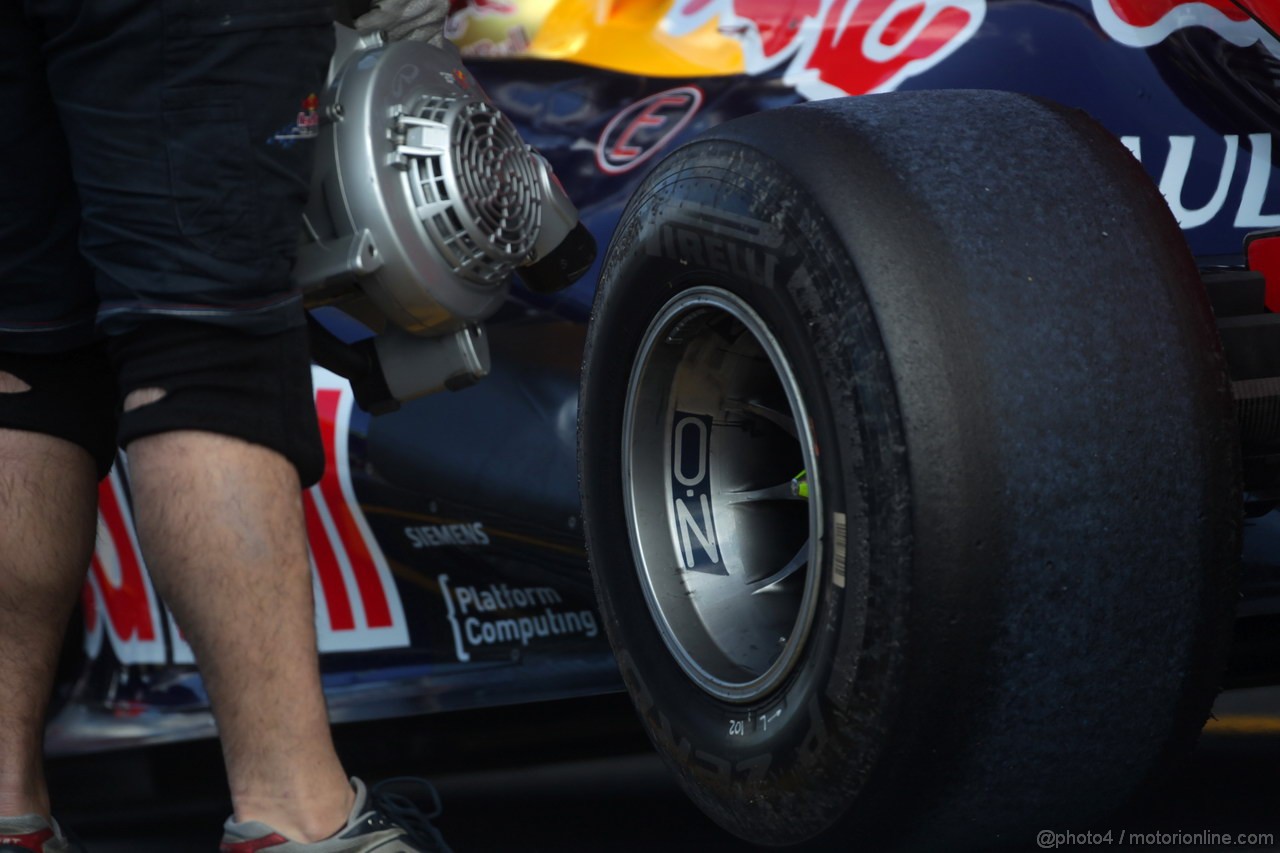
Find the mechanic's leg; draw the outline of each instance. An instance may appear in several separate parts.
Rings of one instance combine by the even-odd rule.
[[[78,249],[95,271],[98,328],[109,336],[123,395],[154,388],[164,396],[146,404],[135,396],[121,418],[120,441],[128,448],[137,524],[152,577],[197,652],[223,740],[237,818],[264,820],[305,840],[341,827],[353,794],[333,752],[320,687],[298,474],[309,485],[319,473],[283,444],[319,445],[299,294],[289,278],[308,189],[319,102],[334,45],[333,0],[153,2],[146,0],[102,0],[91,3],[27,3],[47,35],[47,76],[69,143],[82,209]]]
[[[5,686],[0,707],[0,815],[50,814],[42,763],[43,724],[65,629],[81,587],[92,552],[95,530],[97,473],[93,459],[86,450],[66,440],[34,432],[0,429],[0,685]],[[0,394],[22,393],[26,383],[7,373],[0,373]]]
[[[237,819],[264,821],[296,840],[317,840],[335,833],[344,823],[354,795],[333,748],[319,677],[312,593],[298,478],[294,466],[277,452],[228,436],[185,430],[136,439],[128,448],[140,539],[154,581],[194,649],[214,709],[222,741]]]
[[[0,352],[0,688],[0,816],[50,813],[41,760],[44,722],[68,618],[74,607],[91,558],[96,529],[96,484],[109,470],[115,455],[115,381],[102,345],[93,344],[50,353]],[[4,343],[17,346],[11,336]]]
[[[114,451],[114,390],[108,391],[105,413],[77,407],[89,401],[68,380],[87,373],[82,368],[63,376],[55,369],[62,357],[43,364],[10,351],[45,352],[69,350],[91,341],[96,305],[88,269],[76,250],[78,213],[63,136],[45,83],[40,41],[24,16],[24,3],[0,3],[0,158],[0,346],[0,495],[0,815],[49,814],[41,760],[43,724],[64,629],[88,565],[95,531],[96,470],[92,454],[58,432],[100,423],[109,461]],[[42,392],[59,385],[63,396],[47,396]]]
[[[333,749],[320,682],[311,578],[300,489],[318,480],[325,464],[313,399],[305,326],[264,337],[206,324],[165,319],[148,323],[110,342],[124,399],[119,434],[127,449],[139,537],[153,580],[194,649],[220,731],[237,820],[261,820],[298,841],[329,837],[345,823],[354,794]]]

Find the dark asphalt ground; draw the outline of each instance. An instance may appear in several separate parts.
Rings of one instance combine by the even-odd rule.
[[[339,746],[351,771],[374,779],[399,774],[430,775],[446,803],[438,824],[455,851],[554,851],[558,853],[666,851],[736,851],[753,849],[716,828],[686,800],[643,738],[624,698],[605,698],[339,728]],[[216,752],[208,743],[55,762],[50,771],[57,805],[65,822],[77,829],[91,853],[178,853],[216,850],[220,824],[227,813]],[[1280,840],[1280,688],[1226,693],[1195,754],[1152,802],[1118,815],[1106,826],[1118,833],[1272,833]],[[1111,850],[1249,851],[1280,850],[1280,843],[1249,846],[1123,845],[1106,845]],[[1085,850],[1078,843],[1058,849]]]

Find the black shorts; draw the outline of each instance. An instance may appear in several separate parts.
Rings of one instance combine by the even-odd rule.
[[[96,324],[109,335],[130,329],[148,317],[171,316],[228,325],[247,331],[275,332],[303,323],[300,298],[290,280],[319,118],[316,103],[333,49],[333,0],[8,0],[0,5],[0,233],[0,350],[33,352],[65,349],[90,342]]]
[[[235,335],[292,336],[305,323],[301,297],[290,277],[319,124],[318,101],[333,48],[333,0],[5,0],[0,3],[0,321],[0,353],[69,353],[99,340],[177,321],[224,327]]]

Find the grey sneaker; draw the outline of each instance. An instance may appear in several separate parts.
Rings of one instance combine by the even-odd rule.
[[[73,848],[56,821],[48,820],[38,815],[33,814],[14,817],[0,817],[0,853],[72,853]]]
[[[351,779],[356,795],[355,803],[344,828],[332,837],[318,842],[304,843],[291,840],[264,823],[253,821],[238,823],[230,817],[225,824],[219,853],[376,853],[451,853],[438,831],[428,821],[441,813],[439,798],[431,784],[421,779],[402,777],[383,781],[369,790],[358,778]],[[431,812],[423,812],[405,793],[415,790],[432,804]]]

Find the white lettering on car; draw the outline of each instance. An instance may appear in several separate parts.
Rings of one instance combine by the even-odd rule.
[[[452,584],[448,575],[439,575],[438,580],[455,641],[455,653],[459,661],[471,661],[473,651],[486,647],[506,645],[528,647],[539,640],[575,636],[596,638],[600,629],[594,610],[565,608],[563,597],[553,587],[513,587],[506,584],[491,583],[483,586]]]
[[[1137,136],[1122,136],[1121,141],[1139,161],[1150,168],[1160,164],[1158,151],[1167,145],[1167,153],[1159,170],[1158,186],[1180,226],[1186,231],[1209,224],[1234,206],[1233,227],[1240,229],[1263,229],[1280,227],[1280,199],[1271,197],[1273,140],[1271,134],[1255,133],[1247,135],[1247,144],[1237,135],[1225,135],[1218,140],[1186,135],[1175,135],[1159,141]],[[1187,201],[1188,186],[1194,179],[1202,182],[1212,178],[1213,193],[1199,206]],[[1244,184],[1232,204],[1232,192],[1240,174],[1244,174]],[[1240,148],[1246,148],[1247,163],[1241,165]]]
[[[488,546],[491,541],[482,522],[471,522],[413,526],[404,528],[405,535],[412,542],[415,549],[430,548],[445,546],[461,547],[466,546]]]

